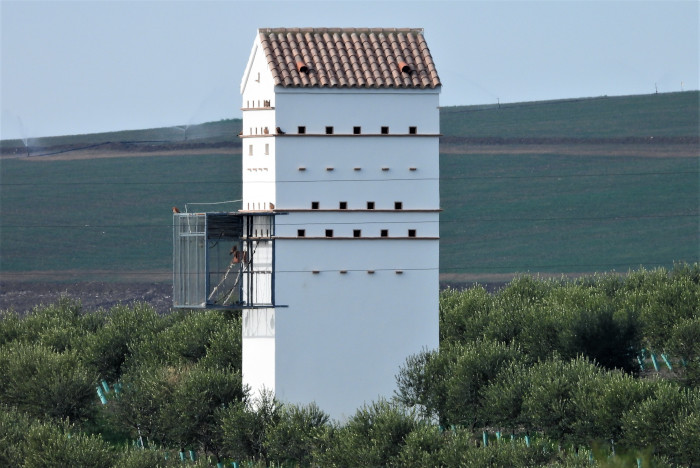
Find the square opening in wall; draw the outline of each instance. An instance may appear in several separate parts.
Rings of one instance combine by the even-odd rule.
[[[297,232],[297,236],[300,237],[305,237],[305,229],[298,229]]]
[[[318,210],[320,206],[320,203],[317,201],[312,201],[311,204],[311,209]]]
[[[329,237],[329,238],[333,237],[333,230],[331,229],[326,229],[325,232],[325,237]]]
[[[339,204],[339,209],[344,210],[346,210],[348,205],[346,201],[340,201]]]
[[[388,237],[389,233],[388,229],[382,229],[380,232],[380,236],[383,237]]]
[[[397,201],[394,204],[394,209],[397,210],[401,210],[403,208],[402,203],[403,202]]]
[[[381,134],[385,135],[388,134],[389,134],[389,127],[387,126],[382,126],[381,129]]]
[[[367,204],[367,209],[370,210],[376,209],[375,208],[375,202],[373,201],[368,201]]]
[[[409,134],[413,135],[417,134],[417,127],[415,126],[409,126]]]
[[[359,229],[354,229],[353,232],[353,237],[356,238],[362,237],[361,236],[361,230]]]
[[[306,127],[304,126],[298,126],[298,134],[305,134],[306,132]]]
[[[329,135],[334,133],[333,128],[333,126],[326,126],[325,129],[325,133]]]
[[[408,237],[416,237],[416,230],[414,229],[409,229],[408,232]]]
[[[353,129],[353,134],[356,135],[362,134],[361,133],[361,127],[359,126],[354,126]]]

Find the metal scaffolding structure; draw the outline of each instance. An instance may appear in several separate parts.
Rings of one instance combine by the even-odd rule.
[[[266,307],[274,307],[273,287],[274,235],[274,214],[204,213],[175,213],[173,219],[173,303],[175,308],[212,308],[235,309]]]

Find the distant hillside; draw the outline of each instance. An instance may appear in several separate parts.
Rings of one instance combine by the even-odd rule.
[[[516,139],[528,138],[535,139],[620,139],[634,137],[693,137],[697,139],[700,132],[699,117],[700,92],[696,91],[634,96],[587,98],[481,106],[458,106],[441,108],[441,131],[443,135],[451,137]]]
[[[697,143],[700,131],[699,112],[700,93],[696,91],[633,96],[588,98],[493,105],[456,106],[440,108],[440,121],[443,145],[468,143],[499,144],[511,142],[642,141],[654,138],[668,142]],[[222,148],[240,148],[240,140],[236,137],[241,130],[241,119],[229,119],[195,125],[77,135],[34,138],[29,140],[30,153],[34,155],[90,147],[123,151]],[[3,155],[24,153],[26,149],[23,140],[1,140],[0,148]]]
[[[99,149],[131,152],[138,151],[193,149],[232,147],[240,148],[241,144],[237,136],[241,129],[242,119],[229,119],[188,126],[179,126],[137,130],[127,130],[114,132],[34,138],[29,139],[28,146],[32,155],[46,154],[64,151],[99,147]],[[3,155],[26,152],[26,147],[23,140],[1,140],[0,149]]]
[[[505,281],[518,272],[578,274],[635,268],[673,267],[674,262],[700,262],[698,221],[700,189],[698,91],[681,93],[481,106],[450,107],[441,109],[440,178],[440,280],[451,283]],[[170,281],[172,260],[172,207],[204,209],[199,203],[216,202],[215,209],[238,210],[242,193],[240,139],[241,120],[227,120],[194,126],[48,138],[30,141],[30,158],[21,141],[2,141],[4,157],[0,166],[0,280],[33,280],[68,281],[73,278],[108,281]]]

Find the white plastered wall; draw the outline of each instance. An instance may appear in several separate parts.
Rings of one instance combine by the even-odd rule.
[[[312,201],[320,201],[322,209],[337,209],[339,201],[347,201],[350,209],[366,208],[366,201],[375,201],[375,209],[393,209],[395,201],[402,201],[405,209],[439,209],[439,187],[438,137],[408,136],[403,137],[383,136],[343,136],[297,137],[278,137],[276,144],[276,172],[279,176],[276,185],[276,197],[279,209],[309,209]]]
[[[247,309],[243,310],[242,341],[242,380],[244,385],[249,387],[253,397],[257,397],[262,390],[275,391],[275,371],[276,367],[275,356],[275,310],[271,308],[264,309]]]
[[[256,38],[241,85],[243,114],[242,131],[242,158],[243,202],[242,206],[244,210],[269,210],[275,203],[275,138],[271,136],[275,133],[275,97],[274,86],[266,61],[259,44],[259,38]]]
[[[267,209],[272,202],[277,210],[307,210],[318,200],[322,210],[294,212],[276,216],[275,265],[275,302],[279,308],[246,310],[243,314],[243,380],[256,394],[264,387],[284,401],[306,404],[312,401],[340,420],[353,414],[362,404],[393,395],[396,373],[409,355],[438,347],[439,241],[439,127],[438,90],[275,88],[256,39],[241,87],[243,102],[243,209]],[[373,239],[382,227],[389,228],[389,238]],[[354,228],[362,229],[362,239],[338,239],[351,236]],[[287,134],[276,138],[264,134],[266,126],[271,135],[278,127]],[[347,202],[349,211],[335,213],[340,201]],[[325,235],[325,229],[334,229],[334,239],[317,238]],[[410,228],[416,228],[417,239],[405,239]],[[375,202],[375,212],[364,211],[367,201]],[[308,238],[296,239],[297,229],[305,229]],[[396,201],[402,202],[404,210],[390,211]],[[305,127],[307,136],[295,136],[300,125]],[[258,102],[270,101],[270,108],[258,109]],[[333,126],[334,136],[325,136],[326,126]],[[354,126],[361,126],[361,136],[352,135]],[[380,135],[382,126],[389,127],[389,135]],[[416,127],[416,135],[409,135],[409,127]]]
[[[298,230],[303,228],[305,237],[325,237],[328,229],[333,230],[333,237],[346,237],[353,238],[355,230],[359,230],[360,238],[375,237],[381,237],[381,230],[387,230],[389,238],[408,237],[410,229],[415,231],[415,237],[439,237],[439,212],[406,212],[402,211],[384,212],[370,212],[366,211],[354,212],[311,212],[291,212],[283,216],[278,216],[276,223],[276,236],[281,237],[298,237]]]
[[[391,397],[395,388],[395,377],[407,357],[424,349],[435,349],[438,345],[438,241],[434,240],[277,240],[276,303],[288,305],[276,311],[275,379],[277,396],[285,401],[304,404],[313,401],[336,418],[343,419],[350,416],[365,403]]]
[[[277,87],[275,91],[277,95],[277,123],[285,132],[295,133],[298,126],[305,126],[307,134],[325,134],[325,126],[333,126],[336,134],[353,134],[353,126],[360,126],[363,134],[380,134],[381,126],[388,126],[390,134],[409,134],[409,126],[415,126],[420,134],[437,134],[439,130],[439,89],[395,89],[311,88],[287,88]]]

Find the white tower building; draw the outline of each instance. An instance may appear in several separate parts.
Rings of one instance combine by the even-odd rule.
[[[337,419],[349,416],[365,403],[393,395],[396,374],[409,355],[438,346],[439,242],[439,78],[421,29],[278,29],[259,29],[241,84],[243,119],[243,199],[240,217],[242,290],[235,303],[243,306],[243,381],[254,393],[268,388],[282,401],[305,404],[313,401]],[[207,279],[204,291],[191,303],[212,306],[213,288],[223,275]]]

